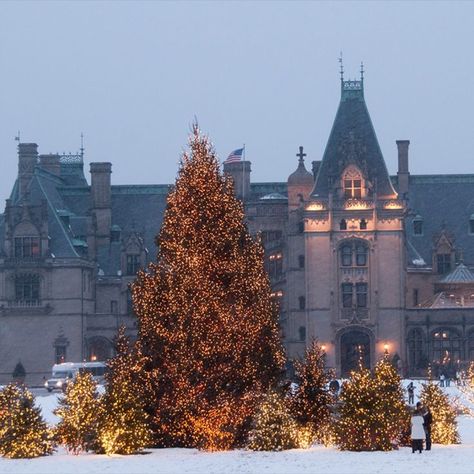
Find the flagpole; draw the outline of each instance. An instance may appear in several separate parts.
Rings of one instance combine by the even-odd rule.
[[[243,154],[242,173],[242,201],[244,205],[245,194],[245,183],[244,179],[245,175],[244,171],[245,165],[245,142],[243,145]]]

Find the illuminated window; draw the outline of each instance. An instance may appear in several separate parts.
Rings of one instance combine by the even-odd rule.
[[[56,345],[55,348],[55,363],[58,364],[63,363],[66,361],[67,351],[67,347],[64,345]]]
[[[271,254],[268,258],[266,263],[267,269],[270,279],[275,280],[280,280],[283,274],[283,256],[281,252],[277,252],[279,253]]]
[[[362,194],[362,183],[361,179],[344,179],[344,196],[346,199],[357,198],[361,198]]]
[[[431,343],[432,349],[432,361],[442,365],[447,365],[455,363],[460,359],[461,351],[461,339],[457,331],[449,328],[443,328],[436,331],[432,334],[432,339]]]
[[[14,247],[15,257],[17,258],[40,257],[40,244],[39,237],[15,237],[14,242]]]

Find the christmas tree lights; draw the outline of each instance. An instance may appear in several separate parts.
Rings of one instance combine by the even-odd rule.
[[[455,444],[460,442],[459,434],[457,430],[456,411],[449,399],[448,395],[443,392],[439,386],[430,380],[428,384],[423,384],[420,398],[423,405],[429,408],[432,414],[433,420],[431,428],[431,438],[433,443],[446,444]]]
[[[359,371],[352,371],[349,381],[343,382],[342,391],[340,396],[341,406],[339,416],[335,427],[337,443],[342,450],[360,451],[389,450],[399,443],[406,430],[409,417],[403,398],[403,393],[399,377],[396,370],[385,358],[377,364],[373,376],[369,369],[360,367]]]
[[[201,447],[205,449],[224,449],[242,443],[248,430],[253,404],[279,377],[284,363],[284,356],[278,332],[278,310],[271,298],[270,284],[264,269],[262,244],[250,236],[245,224],[242,203],[235,198],[231,179],[221,175],[214,151],[207,138],[194,125],[190,141],[190,153],[184,153],[176,185],[169,195],[163,223],[157,242],[159,249],[156,263],[150,265],[146,272],[141,272],[132,288],[134,307],[138,320],[138,347],[146,360],[144,367],[151,390],[148,410],[153,415],[152,424],[156,443],[161,446]]]
[[[116,343],[116,356],[108,361],[108,371],[106,375],[106,392],[101,398],[103,414],[99,427],[99,441],[106,454],[131,454],[143,450],[151,441],[151,432],[147,413],[145,411],[145,404],[142,387],[138,379],[140,359],[129,347],[129,341],[125,334],[125,329],[122,325],[119,331]]]
[[[325,353],[315,340],[306,350],[304,360],[295,360],[295,370],[297,387],[291,396],[290,401],[292,413],[298,423],[306,429],[313,439],[323,439],[327,433],[330,416],[330,411],[329,407],[332,401],[332,396],[328,389],[329,381],[333,378],[333,374],[325,370]]]
[[[249,435],[249,442],[248,446],[251,450],[258,451],[278,451],[300,447],[300,443],[299,426],[292,416],[288,407],[286,401],[282,395],[275,391],[269,391],[260,405],[255,416],[254,426]]]
[[[0,391],[0,455],[10,458],[31,458],[51,454],[53,450],[52,435],[50,430],[42,417],[40,408],[35,405],[35,398],[24,386],[15,384],[9,384]]]
[[[68,384],[65,395],[58,400],[58,408],[53,412],[61,419],[56,428],[56,438],[59,444],[65,445],[68,451],[76,455],[83,451],[98,450],[99,448],[97,437],[99,424],[102,414],[101,406],[97,390],[97,386],[90,373],[84,372],[79,372],[74,381]]]

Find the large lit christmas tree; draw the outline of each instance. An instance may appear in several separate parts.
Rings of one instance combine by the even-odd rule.
[[[342,450],[360,451],[391,450],[393,446],[398,444],[407,428],[408,414],[403,399],[403,393],[398,374],[388,361],[384,360],[378,363],[373,374],[368,369],[360,367],[358,371],[352,371],[349,381],[343,383],[340,399],[341,403],[339,418],[335,426],[337,443]]]
[[[90,373],[80,373],[75,377],[74,382],[68,384],[65,395],[58,400],[58,408],[53,412],[61,419],[56,428],[56,437],[59,444],[65,445],[68,450],[76,455],[83,451],[99,450],[98,437],[98,430],[102,415],[102,411],[96,384]]]
[[[303,360],[295,360],[295,370],[297,387],[290,398],[290,402],[293,415],[299,424],[307,428],[312,434],[315,439],[323,439],[323,435],[322,430],[327,431],[330,417],[330,405],[332,401],[332,396],[328,389],[329,382],[334,375],[325,369],[325,353],[315,340],[307,349]]]
[[[106,392],[101,398],[103,413],[99,428],[99,441],[106,454],[130,454],[140,451],[151,442],[151,432],[149,427],[148,416],[145,410],[144,392],[138,376],[140,372],[140,358],[130,347],[129,341],[125,334],[125,329],[123,325],[119,330],[116,343],[116,356],[107,362],[108,370],[106,377]]]
[[[234,196],[231,179],[221,175],[215,153],[207,138],[194,125],[190,141],[190,151],[183,156],[176,185],[169,195],[161,231],[157,239],[158,250],[157,262],[139,275],[133,287],[134,309],[139,321],[138,344],[146,360],[145,368],[152,388],[150,411],[153,415],[153,427],[157,444],[163,446],[197,446],[207,449],[224,449],[243,442],[257,395],[266,391],[279,377],[284,361],[284,356],[278,333],[277,308],[272,300],[269,280],[264,270],[262,245],[250,236],[245,224],[242,204]],[[210,415],[214,421],[211,428],[207,422]]]
[[[31,458],[49,454],[53,451],[53,446],[51,432],[41,414],[41,409],[35,405],[35,399],[31,392],[27,390],[25,386],[14,384],[9,384],[0,391],[0,455],[10,458]]]
[[[432,414],[431,439],[433,443],[446,444],[455,444],[460,442],[459,434],[457,430],[456,411],[449,399],[448,395],[443,392],[439,386],[430,380],[428,384],[423,384],[420,399],[423,405],[429,408]]]

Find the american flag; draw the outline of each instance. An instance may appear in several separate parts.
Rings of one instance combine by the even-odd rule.
[[[239,148],[241,149],[237,149],[230,153],[228,157],[225,161],[225,163],[229,163],[241,161],[244,149],[245,148]]]

